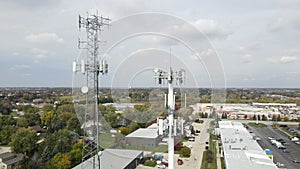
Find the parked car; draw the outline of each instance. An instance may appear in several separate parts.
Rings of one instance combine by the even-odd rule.
[[[293,162],[296,163],[300,163],[300,160],[296,159],[294,159]]]
[[[156,167],[161,168],[165,169],[167,167],[163,164],[156,165],[158,166]]]
[[[299,141],[299,138],[297,137],[293,137],[292,136],[291,141]]]
[[[195,141],[195,137],[191,137],[187,140],[193,142]]]
[[[285,140],[281,138],[280,138],[276,140],[279,142],[281,142]]]
[[[300,145],[300,141],[297,141],[294,143]]]
[[[289,153],[291,152],[287,149],[284,149],[283,152],[285,153]]]
[[[177,162],[178,165],[182,165],[183,164],[183,160],[182,159],[178,159]]]
[[[283,163],[277,162],[276,165],[278,167],[284,167],[285,165]]]
[[[253,140],[260,141],[262,139],[258,136],[253,136]]]
[[[286,142],[282,144],[285,146],[289,146],[291,144]]]
[[[154,155],[154,157],[153,155],[154,159],[156,159],[160,160],[164,158],[163,155]]]
[[[163,160],[162,164],[166,166],[167,168],[168,166],[168,161],[167,160]]]

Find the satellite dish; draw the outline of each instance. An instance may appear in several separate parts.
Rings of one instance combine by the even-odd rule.
[[[98,153],[98,157],[101,157],[103,153],[104,152],[100,151]]]
[[[81,92],[85,94],[88,93],[88,89],[89,90],[87,86],[83,86],[82,88],[81,86]]]

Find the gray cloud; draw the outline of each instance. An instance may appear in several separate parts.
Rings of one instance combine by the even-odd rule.
[[[242,57],[242,63],[247,63],[245,64],[253,62],[253,56],[251,54],[247,54],[243,56]]]
[[[225,28],[219,23],[217,21],[210,19],[200,19],[192,23],[193,25],[210,38],[217,38],[226,39],[229,35],[233,33],[233,31]]]
[[[218,3],[193,0],[188,3],[178,0],[172,1],[168,0],[164,1],[158,0],[151,1],[129,0],[125,2],[121,0],[104,1],[92,0],[83,1],[79,0],[66,1],[58,0],[13,0],[1,2],[0,13],[1,26],[0,31],[0,43],[1,47],[0,52],[1,63],[0,70],[0,76],[5,78],[0,82],[0,86],[44,86],[52,85],[71,86],[71,63],[79,54],[80,50],[77,49],[77,40],[78,36],[82,38],[86,36],[84,31],[78,33],[78,14],[85,16],[86,11],[94,11],[98,10],[100,15],[110,16],[113,21],[138,12],[160,12],[181,17],[200,31],[191,31],[189,24],[178,24],[177,27],[167,22],[156,22],[157,32],[173,33],[179,37],[184,37],[185,42],[198,42],[194,45],[202,49],[195,53],[183,53],[183,48],[178,41],[158,36],[143,36],[126,41],[118,46],[121,50],[115,51],[109,62],[112,67],[125,54],[138,50],[142,47],[170,49],[175,52],[180,52],[180,58],[190,58],[189,64],[193,64],[195,57],[206,58],[212,66],[214,62],[209,60],[210,54],[209,49],[219,53],[226,75],[228,86],[273,86],[282,87],[295,85],[300,83],[299,78],[292,78],[284,84],[279,81],[290,74],[281,75],[282,78],[265,79],[261,73],[272,74],[279,74],[283,72],[297,72],[299,60],[299,46],[300,42],[297,38],[300,34],[300,20],[299,16],[300,0],[264,0],[242,1],[230,0]],[[103,36],[107,32],[117,35],[119,31],[130,33],[155,24],[146,22],[155,22],[155,18],[145,20],[135,20],[125,23],[123,27],[119,27],[113,23],[111,28],[104,31],[100,38],[108,43],[100,46],[101,51],[106,50],[111,41],[115,42],[115,39]],[[200,32],[204,33],[213,43],[214,48],[204,43],[205,38]],[[26,70],[25,74],[32,74],[32,76],[26,76],[10,69],[15,66],[15,70]],[[31,65],[31,68],[26,68],[20,65]],[[243,81],[243,77],[249,77],[247,81]],[[197,77],[201,77],[200,73]]]
[[[59,37],[56,33],[52,33],[44,32],[46,33],[33,34],[27,35],[25,38],[26,41],[36,43],[49,43],[53,42],[58,43],[62,43],[64,42],[63,38]]]
[[[297,57],[293,56],[283,56],[280,58],[280,62],[284,64],[291,63],[295,62],[297,59]]]

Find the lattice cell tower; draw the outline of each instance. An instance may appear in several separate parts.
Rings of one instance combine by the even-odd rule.
[[[99,58],[99,35],[105,26],[109,26],[110,19],[101,16],[95,15],[89,15],[85,18],[79,15],[79,30],[83,28],[86,30],[87,37],[86,41],[79,40],[79,48],[87,50],[86,60],[82,59],[80,63],[74,62],[73,65],[73,72],[80,72],[86,76],[86,86],[81,86],[81,91],[84,95],[86,103],[85,104],[85,112],[83,124],[84,132],[85,136],[83,149],[82,151],[83,155],[82,159],[82,163],[85,161],[89,162],[93,169],[100,168],[100,158],[101,154],[100,145],[100,117],[101,115],[99,111],[99,74],[106,74],[108,71],[108,66],[103,58]],[[82,48],[81,44],[86,44]],[[84,166],[82,165],[82,169]]]

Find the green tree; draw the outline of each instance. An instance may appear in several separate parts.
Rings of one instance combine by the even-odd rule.
[[[39,124],[41,124],[40,115],[35,113],[26,113],[23,117],[27,119],[29,126],[41,125]]]
[[[118,127],[118,124],[120,120],[120,114],[116,114],[116,113],[111,112],[109,113],[104,115],[105,120],[109,123],[111,127],[115,128]]]
[[[82,153],[83,143],[81,142],[77,142],[79,143],[75,143],[72,147],[71,151],[67,154],[69,155],[72,166],[75,166],[81,163],[82,159]]]
[[[21,117],[17,119],[17,126],[20,127],[26,127],[24,128],[28,127],[29,124],[27,119],[25,117]]]
[[[12,109],[12,105],[10,101],[6,100],[0,100],[0,111],[2,114],[3,115],[9,115],[11,113]]]
[[[67,121],[75,114],[73,114],[70,112],[62,112],[61,114],[60,112],[58,116],[59,118],[62,122],[67,123]]]
[[[272,121],[276,121],[276,116],[274,114],[272,117]]]
[[[12,116],[8,115],[9,116],[0,116],[0,124],[3,125],[9,125],[13,126],[16,125],[16,121]]]
[[[67,122],[67,129],[76,133],[80,135],[84,134],[83,133],[83,129],[82,131],[81,125],[77,117],[74,115],[74,116],[70,118]]]
[[[65,112],[69,112],[73,114],[75,114],[76,113],[74,108],[73,104],[66,104],[59,106],[57,109],[57,113],[59,114]]]
[[[116,108],[115,107],[111,105],[105,106],[101,104],[99,105],[99,109],[102,115],[104,115],[110,113],[115,113],[116,112]]]
[[[69,131],[65,129],[61,129],[63,130],[59,130],[52,134],[48,134],[46,138],[45,139],[45,147],[47,147],[50,151],[51,149],[53,153],[50,153],[53,155],[58,152],[65,153],[70,151],[72,147],[72,143],[75,141],[74,138],[75,134],[74,133]]]
[[[277,117],[277,121],[281,121],[281,116],[279,114]]]
[[[252,119],[255,120],[256,120],[257,116],[258,115],[254,115]]]
[[[50,123],[52,123],[56,118],[56,114],[53,112],[45,112],[47,113],[43,113],[40,118],[41,118],[41,121],[43,125],[50,125]]]
[[[28,93],[24,93],[22,98],[24,102],[25,101],[29,101],[30,97]]]
[[[42,110],[44,113],[52,111],[54,111],[54,106],[51,104],[47,104],[43,106]]]
[[[16,127],[9,125],[4,125],[2,128],[1,132],[0,130],[0,142],[1,144],[5,144],[5,145],[11,142],[12,135],[16,132],[17,128],[16,130]]]
[[[29,113],[33,113],[33,114],[39,111],[40,110],[36,107],[34,107],[30,105],[26,105],[24,106],[23,106],[22,110],[26,113],[24,114]]]
[[[265,121],[269,120],[268,119],[263,113],[262,118],[262,120]]]
[[[26,156],[24,156],[22,160],[21,160],[19,164],[18,169],[29,169],[36,168],[37,164],[28,157]]]
[[[139,111],[145,111],[149,109],[150,107],[147,105],[134,105],[134,108]]]
[[[12,151],[15,153],[21,153],[29,156],[33,155],[33,154],[37,147],[37,144],[38,138],[35,131],[29,128],[19,128],[15,134],[12,137],[11,143],[10,143]]]

